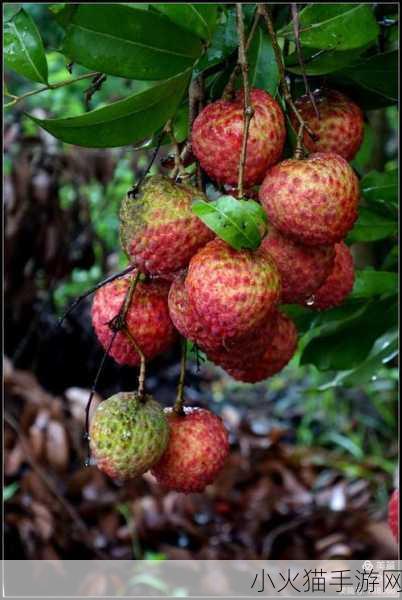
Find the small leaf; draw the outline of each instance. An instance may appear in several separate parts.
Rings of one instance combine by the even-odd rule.
[[[356,273],[356,277],[354,287],[352,292],[350,295],[351,298],[369,298],[373,296],[380,296],[386,294],[397,294],[398,278],[396,273],[384,271],[368,270],[358,270]]]
[[[3,492],[3,502],[6,502],[11,499],[18,490],[20,485],[16,482],[14,482],[4,487]]]
[[[192,210],[205,224],[221,238],[237,250],[244,248],[253,249],[257,249],[266,230],[266,214],[257,202],[250,200],[238,200],[231,196],[222,196],[217,200],[212,202],[198,201],[193,204]]]
[[[195,3],[194,4],[188,3],[179,4],[173,3],[156,3],[152,6],[164,14],[172,21],[182,28],[189,31],[202,39],[209,40],[217,24],[217,4]]]
[[[370,6],[365,4],[349,4],[345,3],[333,4],[325,4],[313,3],[304,8],[300,13],[301,45],[321,49],[335,49],[339,51],[359,48],[376,39],[379,33],[379,27]],[[293,26],[290,24],[278,33],[294,39]]]
[[[377,211],[362,206],[359,210],[359,216],[353,228],[349,233],[346,240],[350,243],[357,242],[371,242],[393,236],[395,236],[397,232],[397,223],[395,219],[385,216]]]
[[[393,169],[393,170],[381,173],[377,171],[372,171],[365,176],[361,182],[361,190],[364,197],[372,203],[387,204],[392,205],[397,211],[398,203],[398,173],[397,169]]]
[[[19,74],[29,79],[40,83],[47,84],[48,80],[48,68],[43,43],[39,32],[32,18],[22,9],[11,19],[4,25],[4,52],[5,64]]]
[[[248,54],[249,64],[249,78],[250,86],[268,91],[271,95],[275,96],[276,94],[279,82],[279,74],[271,41],[266,32],[259,27],[256,31],[252,40]]]
[[[158,12],[146,11],[117,4],[98,4],[95,11],[92,5],[81,4],[75,12],[67,29],[63,45],[63,51],[71,60],[88,68],[104,73],[132,79],[149,80],[159,80],[168,78],[184,71],[193,65],[202,52],[202,45],[199,39],[176,25]]]
[[[170,117],[175,113],[189,79],[189,72],[155,84],[151,87],[107,106],[99,108],[76,117],[57,119],[38,119],[30,115],[26,115],[61,141],[81,146],[98,148],[123,146],[133,144],[149,137],[165,124]]]

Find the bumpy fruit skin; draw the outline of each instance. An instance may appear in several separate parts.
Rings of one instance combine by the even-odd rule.
[[[243,134],[243,92],[238,92],[233,100],[219,100],[206,106],[194,121],[191,138],[193,152],[208,175],[215,181],[221,184],[237,184],[239,160],[241,150]],[[244,185],[251,186],[261,183],[267,169],[281,158],[283,150],[286,134],[284,115],[278,103],[266,91],[254,88],[251,92],[251,103],[254,108],[254,115],[251,120],[247,148],[247,156],[244,175]]]
[[[359,149],[363,139],[364,131],[364,118],[361,109],[343,93],[333,90],[316,90],[313,94],[319,113],[319,117],[317,117],[309,96],[305,95],[296,100],[295,104],[304,120],[313,132],[319,137],[315,142],[305,131],[303,141],[306,148],[311,152],[334,152],[340,155],[348,161],[352,160]],[[292,123],[297,132],[298,122],[292,113]]]
[[[388,522],[395,539],[399,542],[399,491],[397,488],[393,493],[389,502],[388,511]]]
[[[271,256],[280,272],[282,284],[281,303],[304,303],[324,282],[331,272],[334,262],[335,254],[334,245],[320,246],[307,246],[299,244],[282,235],[275,228],[270,228],[268,235],[262,241],[261,248]]]
[[[243,250],[237,251],[221,240],[217,239],[210,242],[191,259],[185,283],[190,303],[204,326],[213,336],[230,339],[244,335],[258,327],[275,307],[279,301],[281,290],[279,273],[273,261],[266,253]]]
[[[169,287],[168,281],[152,281],[148,283],[138,282],[135,291],[126,319],[128,329],[147,359],[151,359],[169,349],[176,339],[176,333],[169,315],[167,299]],[[108,324],[118,313],[124,301],[131,279],[134,275],[130,275],[116,280],[100,288],[95,294],[92,309],[92,322],[99,341],[106,351],[113,334]],[[140,364],[140,357],[124,332],[122,331],[117,333],[109,353],[118,363],[133,366]]]
[[[167,448],[161,459],[152,469],[152,473],[163,488],[185,493],[196,492],[202,492],[206,486],[212,483],[223,466],[229,450],[228,434],[220,418],[209,411],[204,409],[188,407],[184,409],[184,416],[178,415],[170,409],[166,411],[170,429],[170,436]]]
[[[236,380],[248,383],[255,383],[266,379],[282,370],[290,360],[296,351],[297,345],[297,330],[293,322],[286,316],[278,312],[276,322],[276,326],[272,336],[269,339],[263,356],[253,364],[249,365],[245,364],[242,366],[225,368],[228,374],[232,376]]]
[[[158,461],[167,447],[169,436],[169,425],[165,414],[161,406],[150,396],[146,396],[142,402],[135,392],[119,393],[100,403],[97,408],[90,425],[90,447],[99,469],[112,478],[119,479],[128,479],[136,477],[146,472]]]
[[[179,184],[164,176],[156,175],[148,178],[142,186],[140,194],[134,198],[127,197],[123,200],[120,211],[120,236],[122,245],[130,261],[139,267],[142,272],[153,274],[162,274],[174,272],[186,267],[193,254],[213,237],[212,231],[203,224],[191,210],[192,201],[196,198],[206,200],[205,194],[186,184]]]
[[[305,160],[291,159],[283,161],[269,170],[260,189],[259,198],[267,213],[272,225],[287,237],[306,245],[329,245],[341,240],[352,227],[356,219],[359,199],[359,185],[357,177],[345,159],[334,153],[316,153]]]
[[[335,245],[335,259],[332,271],[324,283],[313,295],[310,301],[306,302],[308,307],[317,310],[324,310],[338,306],[341,304],[353,288],[355,277],[354,264],[352,255],[348,247],[343,241]]]

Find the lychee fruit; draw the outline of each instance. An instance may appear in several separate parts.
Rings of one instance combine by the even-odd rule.
[[[99,469],[110,477],[121,480],[134,478],[146,472],[160,459],[168,444],[169,432],[169,425],[165,414],[160,404],[150,396],[140,398],[136,392],[121,392],[100,403],[95,412],[90,425],[90,447]]]
[[[345,160],[350,161],[354,158],[359,149],[363,139],[364,131],[364,118],[360,107],[338,90],[314,90],[313,95],[319,114],[317,115],[309,96],[305,95],[296,100],[295,104],[305,122],[317,136],[318,140],[313,140],[309,134],[305,131],[303,140],[304,146],[311,152],[334,152],[342,156]],[[297,132],[298,122],[293,113],[291,121]]]
[[[218,100],[206,106],[196,118],[193,125],[191,139],[192,149],[202,168],[212,179],[220,184],[237,184],[239,161],[241,151],[243,135],[243,91],[238,91],[233,100]],[[268,168],[280,160],[283,150],[286,135],[285,120],[281,107],[270,94],[260,89],[251,89],[251,103],[254,109],[254,114],[251,119],[247,147],[247,154],[244,175],[244,186],[252,186],[261,182]]]
[[[317,246],[306,246],[295,242],[279,233],[275,228],[270,228],[268,234],[262,241],[261,249],[269,253],[276,265],[281,275],[282,289],[281,303],[304,303],[324,282],[331,272],[334,263],[335,251],[333,245]]]
[[[160,461],[150,470],[160,485],[167,490],[172,490],[185,493],[196,492],[202,492],[206,486],[212,483],[222,468],[229,451],[228,433],[219,417],[206,409],[186,407],[183,415],[179,415],[170,408],[166,412],[170,429],[170,434],[168,446]]]
[[[177,183],[166,177],[159,175],[148,177],[142,187],[139,195],[133,198],[127,196],[122,203],[120,211],[120,237],[123,248],[132,264],[136,265],[142,272],[150,274],[162,274],[174,272],[186,267],[190,259],[197,250],[213,238],[213,232],[191,211],[192,201],[198,199],[207,200],[202,192],[187,184]]]
[[[177,339],[177,335],[169,315],[168,304],[167,300],[169,287],[168,282],[155,280],[148,282],[138,281],[126,318],[127,329],[147,359],[152,359],[157,355],[168,350]],[[92,322],[97,336],[104,349],[108,349],[113,333],[109,324],[118,314],[122,306],[133,275],[130,274],[107,284],[99,289],[95,294],[92,307]],[[120,331],[116,335],[109,353],[118,363],[133,366],[140,364],[140,356],[124,331]]]
[[[335,245],[335,259],[332,271],[321,287],[316,290],[312,296],[310,301],[305,302],[308,307],[317,310],[324,310],[338,306],[341,304],[353,288],[355,276],[353,257],[348,247],[343,241]]]
[[[267,340],[266,348],[261,358],[257,360],[252,364],[245,363],[236,367],[223,367],[227,373],[237,380],[248,383],[255,383],[264,380],[280,371],[286,366],[293,356],[297,347],[297,330],[293,321],[283,314],[278,312],[275,327],[273,333]]]
[[[342,240],[356,221],[359,198],[359,184],[356,175],[345,159],[334,153],[316,153],[305,160],[291,159],[283,161],[269,170],[260,189],[259,198],[267,213],[271,224],[285,236],[305,245],[327,245]]]
[[[399,489],[395,489],[390,499],[388,509],[388,522],[395,539],[399,542]]]
[[[216,239],[210,242],[191,259],[185,283],[190,303],[204,326],[213,336],[223,338],[235,338],[246,334],[259,326],[278,303],[281,291],[279,272],[271,258],[264,252],[245,250],[237,251],[220,239]]]

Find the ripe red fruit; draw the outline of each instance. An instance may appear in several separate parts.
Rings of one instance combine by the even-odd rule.
[[[237,184],[238,170],[243,134],[243,93],[239,91],[233,100],[219,100],[206,106],[194,121],[191,138],[193,151],[201,166],[212,179],[221,184]],[[251,103],[254,109],[254,115],[251,120],[247,148],[247,156],[244,177],[244,186],[252,186],[261,182],[267,169],[278,161],[282,155],[286,134],[284,115],[280,106],[268,93],[260,89],[252,89],[251,94]]]
[[[225,368],[228,374],[232,376],[236,380],[249,383],[255,383],[266,379],[282,370],[290,360],[296,351],[297,345],[297,330],[293,322],[286,316],[278,312],[275,326],[272,337],[268,339],[265,351],[262,357],[253,364],[249,365],[245,363],[236,367]]]
[[[307,302],[307,306],[313,309],[320,310],[324,310],[335,307],[341,304],[353,288],[355,276],[353,257],[348,247],[343,241],[335,245],[335,259],[332,271],[321,287],[312,295],[311,300]]]
[[[304,120],[313,132],[319,137],[315,142],[305,131],[303,142],[305,147],[311,152],[334,152],[340,155],[348,161],[352,160],[358,151],[363,139],[364,129],[364,120],[362,110],[343,93],[333,90],[316,90],[313,94],[319,113],[318,118],[308,95],[303,96],[296,100],[295,104]],[[298,122],[292,113],[292,123],[297,132]]]
[[[126,197],[123,201],[120,212],[120,234],[122,245],[131,262],[139,267],[141,271],[151,274],[163,274],[175,272],[187,266],[190,259],[197,250],[213,238],[213,234],[191,210],[192,201],[196,198],[207,200],[202,192],[187,184],[179,184],[164,176],[157,175],[148,178],[142,186],[140,194],[134,198]]]
[[[159,484],[166,489],[184,493],[201,492],[214,480],[223,466],[229,450],[228,434],[220,418],[209,411],[204,409],[188,407],[184,409],[184,415],[177,415],[171,408],[166,411],[170,428],[170,435],[167,448],[159,462],[153,467],[151,472],[156,478]]]
[[[397,488],[393,493],[389,502],[388,511],[388,520],[390,528],[396,540],[399,542],[399,491]]]
[[[275,228],[270,228],[268,235],[262,241],[261,248],[271,255],[281,275],[282,287],[281,303],[304,303],[324,282],[331,272],[334,263],[335,251],[333,245],[321,246],[307,246],[297,243],[282,235]]]
[[[271,222],[281,233],[297,242],[307,245],[329,245],[341,240],[352,227],[357,217],[357,210],[359,199],[359,185],[357,177],[345,159],[334,153],[317,153],[304,160],[291,159],[283,161],[269,170],[260,189],[259,198],[266,211]]]
[[[169,349],[176,338],[176,333],[169,315],[167,299],[169,287],[168,282],[156,281],[149,282],[138,282],[134,294],[126,319],[128,329],[147,359],[151,359]],[[131,279],[134,275],[130,275],[120,278],[100,288],[95,295],[92,308],[92,322],[97,336],[103,347],[107,349],[113,334],[108,324],[118,313],[124,301]],[[120,331],[116,336],[109,354],[119,363],[133,366],[140,364],[140,357],[124,332]]]
[[[258,327],[275,307],[280,297],[280,277],[277,269],[271,258],[266,253],[243,250],[237,251],[221,240],[217,239],[210,242],[191,259],[185,284],[190,302],[204,326],[214,337],[233,338],[244,335]]]

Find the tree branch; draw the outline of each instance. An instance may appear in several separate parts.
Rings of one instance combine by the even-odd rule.
[[[315,113],[317,118],[321,118],[313,95],[310,88],[307,77],[302,51],[300,37],[300,22],[298,9],[296,3],[292,3],[291,6],[293,21],[292,19],[295,38],[296,47],[300,66],[304,83],[305,90],[309,97]]]
[[[181,338],[181,350],[180,373],[176,399],[174,407],[174,412],[179,415],[184,415],[184,411],[183,407],[184,401],[184,387],[186,367],[187,351],[187,343],[185,338]]]
[[[140,357],[140,367],[138,383],[138,395],[140,399],[144,398],[145,381],[146,369],[146,359],[144,354],[140,347],[131,333],[126,326],[123,329],[123,333],[125,334],[129,341],[133,346]]]

